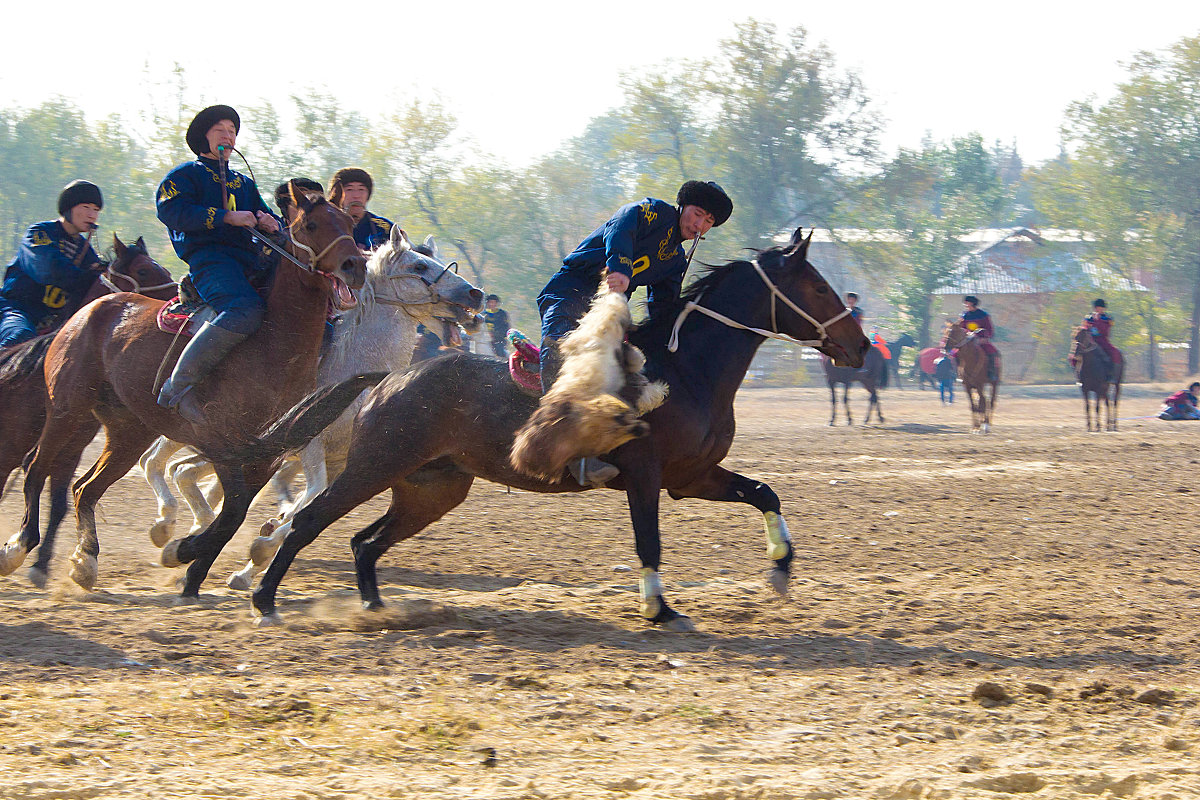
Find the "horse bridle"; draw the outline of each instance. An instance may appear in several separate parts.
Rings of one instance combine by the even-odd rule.
[[[309,255],[310,263],[306,264],[300,261],[294,254],[289,252],[252,227],[248,229],[250,235],[301,269],[311,273],[322,272],[315,267],[325,255],[343,240],[348,240],[357,246],[352,236],[348,234],[343,234],[335,238],[319,253],[315,253],[312,248],[296,240],[292,233],[293,227],[301,221],[302,217],[287,226],[286,244],[304,251]]]
[[[852,313],[848,307],[824,323],[819,322],[790,299],[773,283],[755,259],[750,262],[762,281],[768,288],[771,294],[771,331],[745,325],[699,304],[703,296],[688,302],[678,316],[674,324],[667,348],[669,352],[676,352],[679,342],[679,332],[684,321],[691,311],[698,311],[732,328],[749,331],[764,337],[817,348],[831,341],[826,328]],[[820,338],[805,340],[798,339],[778,331],[777,316],[777,300],[782,300],[784,304],[812,325]]]
[[[376,296],[376,302],[388,305],[400,306],[434,304],[444,299],[435,286],[452,268],[457,275],[457,261],[451,261],[443,267],[442,271],[432,281],[423,274],[406,273],[400,275],[388,276],[388,281],[409,280],[419,280],[424,283],[429,293],[428,299],[425,303],[417,302],[404,302],[396,298],[388,298]],[[419,253],[424,258],[430,258]]]
[[[131,275],[115,271],[110,264],[98,277],[102,284],[113,292],[117,293],[127,291],[144,295],[146,292],[178,286],[178,282],[174,281],[148,286],[142,286],[136,278]],[[121,288],[116,285],[116,279],[123,279],[131,282],[132,288],[127,290]]]

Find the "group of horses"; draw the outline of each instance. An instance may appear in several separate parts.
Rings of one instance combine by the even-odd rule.
[[[978,339],[956,324],[946,323],[939,347],[922,350],[911,369],[923,389],[927,374],[922,367],[920,356],[928,352],[951,359],[970,401],[973,431],[985,433],[990,431],[1000,379],[1000,365],[997,361],[994,375],[989,375],[986,355]],[[1114,431],[1118,429],[1118,408],[1123,370],[1121,361],[1114,364],[1094,340],[1086,326],[1079,326],[1071,333],[1074,372],[1083,397],[1086,430],[1101,431],[1100,404],[1104,404],[1103,430]],[[848,426],[853,424],[848,398],[850,384],[862,383],[869,396],[864,425],[870,425],[873,410],[879,424],[884,424],[878,396],[879,389],[887,386],[890,375],[900,382],[900,356],[905,346],[916,346],[910,334],[904,334],[893,343],[892,358],[886,358],[876,346],[868,352],[861,368],[854,369],[838,366],[823,358],[823,367],[831,398],[830,426],[836,425],[837,416],[837,385],[843,386],[842,403]]]
[[[186,444],[198,455],[187,466],[215,471],[221,494],[220,511],[182,538],[171,538],[175,511],[164,498],[152,534],[165,566],[187,566],[179,597],[194,602],[216,557],[244,520],[250,502],[291,455],[302,450],[308,491],[279,519],[254,560],[271,560],[251,598],[260,623],[278,622],[275,592],[297,553],[334,521],[386,489],[392,494],[387,512],[351,539],[358,585],[365,608],[382,606],[374,564],[389,547],[421,531],[463,501],[476,477],[544,494],[586,490],[567,473],[552,481],[521,474],[508,460],[514,434],[539,403],[512,380],[506,363],[490,356],[455,352],[405,369],[420,318],[468,320],[481,309],[482,295],[435,255],[418,253],[400,229],[367,260],[350,238],[351,219],[322,196],[291,186],[299,217],[288,229],[290,258],[280,262],[268,292],[266,318],[260,330],[232,351],[198,389],[206,420],[195,425],[155,403],[157,378],[173,364],[172,339],[155,322],[164,294],[138,294],[133,284],[84,306],[58,332],[0,356],[0,408],[23,411],[0,419],[9,471],[23,462],[25,513],[20,531],[0,547],[0,574],[12,574],[38,548],[30,579],[44,586],[55,532],[68,511],[66,488],[86,448],[102,425],[107,436],[99,459],[72,485],[78,536],[68,576],[86,590],[97,582],[99,548],[95,504],[157,441],[163,452]],[[734,436],[733,399],[760,344],[768,337],[805,341],[842,366],[859,368],[872,347],[828,283],[807,260],[809,241],[798,230],[789,243],[715,269],[684,292],[675,312],[632,329],[630,338],[647,356],[646,374],[671,386],[666,402],[645,416],[649,432],[604,456],[621,471],[608,487],[626,493],[641,570],[641,614],[671,630],[691,630],[691,621],[668,606],[658,574],[661,558],[658,504],[663,488],[674,499],[691,497],[750,504],[764,517],[772,587],[786,594],[793,549],[778,497],[767,484],[722,468]],[[320,358],[327,305],[348,309],[338,341]],[[50,512],[43,537],[39,529],[41,492],[50,481]],[[150,262],[140,246],[118,249],[118,261]],[[143,462],[166,465],[161,451]],[[245,570],[235,585],[249,586]]]

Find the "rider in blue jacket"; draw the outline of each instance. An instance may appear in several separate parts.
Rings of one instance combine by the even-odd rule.
[[[240,117],[233,108],[219,104],[200,111],[189,126],[185,140],[198,159],[173,168],[157,191],[157,217],[167,226],[175,252],[189,265],[191,282],[203,300],[219,312],[211,322],[206,322],[183,350],[170,377],[163,383],[157,403],[177,409],[189,422],[200,423],[204,416],[191,391],[232,349],[259,328],[265,314],[265,302],[251,284],[250,277],[263,264],[263,245],[255,243],[248,229],[254,228],[269,234],[279,231],[279,222],[266,205],[252,179],[229,169],[227,163],[240,131]]]
[[[54,328],[76,309],[95,281],[102,263],[83,233],[94,230],[103,202],[100,189],[89,181],[75,180],[62,190],[58,198],[59,219],[32,225],[22,239],[17,255],[7,268],[0,294],[0,347],[15,345],[33,338],[39,332]]]
[[[331,180],[328,198],[331,202],[348,213],[354,221],[353,238],[360,248],[365,251],[373,250],[389,240],[393,223],[389,220],[367,210],[367,204],[373,191],[373,180],[367,172],[359,167],[338,169]]]
[[[542,321],[541,372],[543,390],[549,390],[561,367],[557,342],[577,326],[603,281],[609,290],[629,295],[641,285],[647,288],[648,313],[652,319],[678,299],[689,260],[683,242],[699,239],[711,229],[724,223],[732,213],[733,203],[723,189],[715,182],[688,181],[678,190],[676,206],[651,197],[623,206],[606,222],[591,233],[570,255],[538,295],[537,301]],[[616,468],[597,459],[585,459],[576,478],[582,485],[602,485],[617,474]]]

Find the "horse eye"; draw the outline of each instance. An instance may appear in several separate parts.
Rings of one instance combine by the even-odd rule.
[[[317,228],[317,224],[311,221],[306,223],[305,230],[311,232],[315,231]]]
[[[816,288],[817,293],[821,295],[828,294],[831,289],[827,286],[821,285]]]
[[[428,270],[428,265],[423,262],[417,262],[414,266],[414,271],[419,272],[424,272]]]

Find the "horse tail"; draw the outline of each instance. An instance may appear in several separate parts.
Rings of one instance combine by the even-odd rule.
[[[392,373],[382,371],[358,375],[336,384],[321,387],[301,400],[250,444],[232,453],[233,460],[245,463],[273,461],[288,453],[302,449],[336,419],[362,392],[375,386]]]

